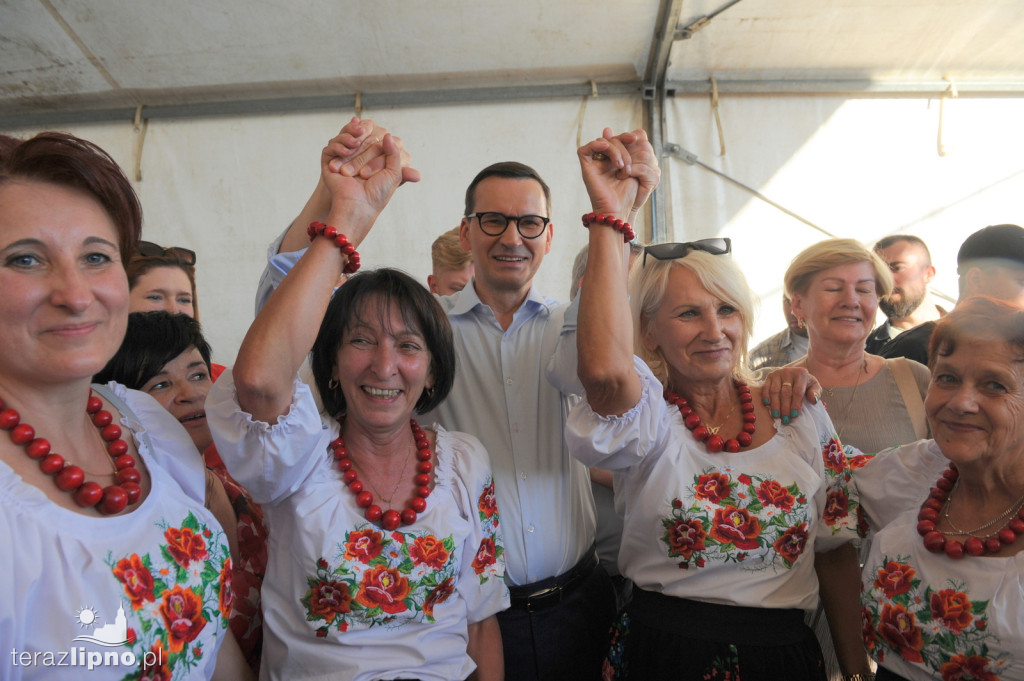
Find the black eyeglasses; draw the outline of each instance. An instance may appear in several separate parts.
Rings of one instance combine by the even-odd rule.
[[[147,241],[139,241],[136,247],[137,252],[142,256],[151,257],[161,257],[172,256],[177,258],[186,264],[194,266],[196,263],[196,254],[194,251],[180,247],[173,247],[165,248],[155,243]]]
[[[478,218],[481,229],[487,236],[501,236],[505,231],[510,221],[515,221],[520,236],[525,239],[535,239],[543,234],[549,222],[549,218],[535,215],[511,216],[496,212],[469,213],[466,218]]]
[[[641,266],[645,266],[648,254],[659,260],[669,260],[683,258],[692,250],[699,250],[714,255],[723,255],[731,252],[731,238],[710,238],[692,242],[656,244],[644,248],[644,259]]]

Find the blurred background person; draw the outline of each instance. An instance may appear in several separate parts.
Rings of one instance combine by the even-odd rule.
[[[877,681],[909,680],[1024,679],[1024,498],[1024,312],[1019,307],[989,298],[968,298],[937,323],[931,338],[931,376],[926,407],[934,438],[879,453],[854,474],[868,522],[875,533],[863,571],[861,600],[866,647],[879,664]]]
[[[787,328],[755,346],[748,355],[748,365],[752,371],[781,367],[803,357],[807,353],[808,341],[806,328],[792,312],[791,299],[783,293],[782,305]]]
[[[888,266],[893,279],[893,291],[879,300],[879,306],[887,319],[870,334],[866,342],[866,351],[874,354],[887,342],[901,333],[923,323],[936,320],[947,312],[936,304],[928,288],[936,273],[927,245],[919,237],[899,234],[886,237],[876,243],[873,250]]]
[[[428,277],[428,287],[431,292],[440,295],[450,295],[462,290],[470,281],[474,273],[474,269],[471,252],[462,248],[459,238],[459,226],[440,235],[433,243],[431,247],[432,272]]]

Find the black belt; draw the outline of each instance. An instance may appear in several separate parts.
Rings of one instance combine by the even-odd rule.
[[[599,561],[595,550],[591,548],[585,556],[570,570],[560,575],[530,584],[509,587],[511,608],[516,609],[523,609],[529,612],[534,612],[552,607],[560,603],[565,599],[592,574]]]

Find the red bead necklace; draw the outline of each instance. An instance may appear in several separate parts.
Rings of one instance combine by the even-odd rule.
[[[752,397],[748,386],[745,382],[733,380],[738,393],[744,424],[741,431],[733,438],[725,440],[717,433],[720,428],[713,428],[703,425],[701,417],[689,406],[688,401],[667,388],[663,392],[664,397],[668,403],[676,405],[679,409],[686,426],[693,434],[696,439],[705,443],[707,450],[713,454],[724,450],[733,453],[738,452],[741,448],[749,446],[752,442],[752,435],[756,429],[756,418]]]
[[[918,515],[917,531],[923,538],[924,546],[930,551],[936,553],[944,553],[951,558],[958,559],[963,558],[965,554],[980,556],[986,553],[994,554],[999,552],[1003,546],[1013,544],[1019,535],[1024,534],[1024,498],[1020,499],[997,518],[972,531],[963,531],[953,525],[949,517],[948,505],[952,492],[957,486],[959,474],[955,464],[950,464],[931,490]],[[954,529],[953,536],[968,536],[966,540],[962,542],[948,537],[936,529],[941,512],[946,519],[947,523]],[[982,537],[972,535],[989,527],[1006,517],[1010,518],[1001,528]]]
[[[107,445],[107,450],[113,459],[116,484],[104,487],[93,481],[85,481],[85,472],[81,468],[66,461],[63,456],[51,452],[51,444],[45,439],[35,437],[34,427],[21,421],[20,415],[14,408],[5,408],[4,402],[0,398],[0,429],[9,431],[10,438],[16,444],[23,446],[28,456],[39,461],[40,470],[53,477],[58,488],[71,494],[78,505],[84,508],[95,507],[103,514],[111,515],[119,513],[129,505],[135,504],[141,498],[141,475],[135,467],[135,459],[127,453],[128,445],[121,437],[122,431],[119,425],[112,423],[113,415],[104,409],[102,400],[91,392],[85,409]]]
[[[400,513],[392,508],[384,512],[379,505],[375,504],[373,494],[364,488],[363,482],[359,480],[347,451],[341,434],[329,444],[338,468],[343,474],[342,479],[356,498],[356,506],[366,509],[364,515],[366,519],[381,526],[390,531],[397,529],[400,524],[410,525],[416,522],[418,515],[427,509],[426,499],[430,494],[430,473],[433,467],[431,460],[433,456],[427,436],[414,419],[409,419],[417,450],[416,456],[418,460],[414,480],[416,487],[415,495],[404,510]]]

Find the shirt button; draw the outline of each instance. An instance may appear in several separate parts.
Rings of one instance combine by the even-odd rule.
[[[507,385],[511,385],[513,384],[513,380],[511,377],[507,377],[505,380],[505,381]]]
[[[527,531],[531,533],[533,533],[535,530],[535,526],[531,524],[531,525],[527,527]]]
[[[527,478],[527,474],[525,471],[521,471],[523,472],[520,472],[520,478],[524,480]]]

